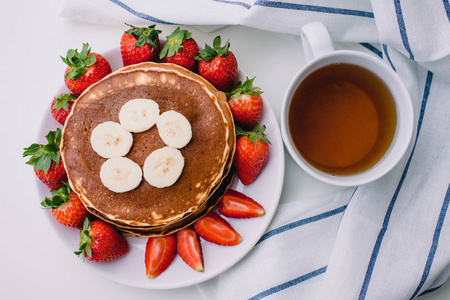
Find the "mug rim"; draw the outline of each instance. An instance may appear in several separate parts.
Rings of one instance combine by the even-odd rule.
[[[404,155],[410,144],[413,132],[414,114],[411,98],[406,86],[396,72],[389,67],[383,60],[365,53],[353,50],[337,50],[325,54],[312,60],[303,66],[296,74],[290,82],[283,98],[281,113],[281,132],[284,144],[290,155],[299,166],[306,172],[313,177],[323,182],[334,185],[341,186],[355,186],[371,182],[376,180],[383,176],[395,167]],[[306,161],[299,152],[292,141],[288,121],[288,115],[290,106],[294,92],[304,79],[315,70],[334,63],[345,63],[354,64],[366,68],[382,80],[392,93],[397,111],[397,122],[394,137],[388,149],[381,159],[373,166],[363,171],[357,173],[346,175],[332,175],[317,169]],[[388,74],[390,80],[385,80],[381,75],[382,71]],[[351,58],[357,58],[357,62],[346,61]],[[363,65],[360,61],[365,61],[368,65]]]

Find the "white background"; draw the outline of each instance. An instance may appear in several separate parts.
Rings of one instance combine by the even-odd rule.
[[[50,107],[51,100],[63,83],[64,65],[58,56],[65,55],[68,48],[81,48],[83,42],[89,42],[94,51],[101,53],[118,45],[125,26],[117,27],[75,22],[58,17],[60,0],[27,1],[4,1],[0,13],[1,30],[0,59],[1,135],[4,141],[1,146],[2,170],[0,177],[0,195],[2,216],[0,220],[2,235],[0,242],[0,290],[2,299],[64,299],[96,298],[101,299],[181,299],[197,299],[201,297],[195,286],[181,289],[169,290],[148,290],[132,288],[107,280],[81,261],[58,239],[46,216],[49,212],[40,208],[41,199],[37,196],[38,186],[32,167],[25,164],[26,159],[22,158],[23,148],[34,142],[43,142],[45,138],[36,136],[44,114]],[[289,81],[304,62],[299,37],[272,33],[241,27],[227,27],[212,33],[205,33],[194,28],[190,28],[199,45],[210,44],[215,36],[220,34],[223,40],[230,39],[231,47],[239,62],[239,67],[251,76],[256,76],[259,85],[279,120],[282,98]],[[338,188],[322,184],[305,174],[286,153],[285,183],[281,200],[294,199],[307,203],[309,197],[339,190]],[[427,300],[450,299],[450,283],[439,290],[420,299]],[[169,35],[174,26],[157,26],[163,31],[162,36]],[[356,44],[357,50],[368,51]],[[335,45],[344,48],[350,45]]]

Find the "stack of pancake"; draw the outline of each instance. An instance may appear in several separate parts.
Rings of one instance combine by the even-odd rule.
[[[177,65],[147,62],[126,67],[114,72],[90,87],[77,99],[64,127],[61,145],[61,153],[72,190],[77,193],[89,212],[105,221],[113,224],[124,233],[136,236],[160,236],[169,234],[188,226],[207,213],[217,202],[231,183],[233,178],[232,162],[235,148],[235,132],[233,119],[224,94],[216,89],[207,81],[200,76]],[[181,175],[172,186],[164,188],[153,187],[143,179],[137,188],[123,193],[114,193],[103,185],[100,179],[100,168],[106,159],[99,156],[92,148],[90,141],[91,132],[98,125],[107,121],[119,122],[119,112],[124,103],[136,98],[152,99],[158,103],[161,113],[170,110],[174,110],[184,115],[190,122],[192,129],[192,138],[188,145],[180,150],[185,160],[185,165]],[[145,132],[133,133],[133,145],[126,157],[132,160],[142,167],[147,156],[155,150],[165,146],[155,126]]]

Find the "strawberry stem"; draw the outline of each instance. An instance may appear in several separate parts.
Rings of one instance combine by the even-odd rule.
[[[55,131],[49,131],[46,136],[47,144],[39,144],[35,143],[26,148],[24,148],[23,157],[30,156],[31,154],[31,158],[25,163],[34,166],[36,171],[43,170],[45,174],[49,169],[53,160],[58,166],[60,159],[60,155],[59,151],[60,147],[61,137],[62,134],[59,128]]]
[[[256,145],[257,144],[257,140],[261,140],[262,142],[270,144],[270,142],[266,137],[264,133],[266,129],[266,127],[264,124],[261,128],[259,124],[255,125],[255,126],[252,131],[244,131],[239,125],[235,125],[236,135],[239,136],[247,136],[247,139],[251,141]]]
[[[251,78],[250,80],[247,76],[246,80],[243,84],[240,80],[236,83],[236,87],[231,91],[227,93],[225,93],[228,98],[235,97],[237,97],[242,94],[247,94],[251,96],[253,96],[264,93],[263,92],[259,87],[253,87],[252,89],[253,82],[256,77]]]
[[[90,248],[90,245],[92,241],[92,239],[89,233],[90,233],[91,228],[91,224],[88,218],[86,217],[83,223],[83,228],[80,232],[80,246],[78,251],[74,251],[74,253],[78,256],[82,256],[84,262],[85,260],[85,256],[91,257],[92,256],[92,252]]]
[[[67,203],[69,199],[69,195],[71,191],[69,184],[65,181],[63,185],[60,189],[56,190],[52,190],[50,191],[52,196],[51,198],[47,197],[45,197],[44,201],[41,202],[41,204],[44,208],[49,209],[56,209],[62,205],[62,204]]]
[[[187,30],[182,30],[178,27],[170,34],[172,35],[167,36],[167,41],[161,50],[159,57],[161,59],[165,57],[165,56],[170,57],[172,57],[175,53],[180,51],[183,49],[182,42],[191,38],[192,34],[192,33]]]
[[[209,61],[213,59],[214,57],[219,56],[228,56],[229,49],[230,45],[229,40],[227,41],[223,47],[221,47],[221,38],[222,37],[218,36],[213,40],[213,47],[210,46],[206,44],[204,49],[200,50],[198,55],[194,57],[195,59],[200,60]]]
[[[53,109],[58,110],[62,108],[67,111],[69,110],[69,102],[74,102],[77,98],[77,96],[73,94],[69,93],[64,93],[66,94],[62,94],[55,97],[55,102],[53,106],[52,107]]]
[[[132,28],[124,32],[134,37],[137,41],[135,45],[135,47],[141,47],[146,44],[147,44],[151,47],[156,49],[158,47],[156,43],[157,39],[159,35],[162,31],[154,29],[156,25],[151,25],[147,27],[138,27],[125,23],[125,25],[129,26]]]
[[[67,80],[71,79],[76,80],[86,72],[88,67],[92,65],[96,62],[96,55],[90,55],[91,48],[89,48],[89,43],[83,43],[82,51],[78,54],[78,49],[69,49],[65,58],[61,56],[61,58],[65,64],[72,68],[66,73],[65,78]]]

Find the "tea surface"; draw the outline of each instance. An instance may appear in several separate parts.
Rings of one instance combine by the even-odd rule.
[[[395,132],[396,124],[396,110],[392,94],[383,81],[371,72],[359,66],[342,63],[328,65],[315,71],[302,81],[295,91],[289,110],[289,126],[292,138],[297,149],[308,162],[317,168],[328,173],[338,175],[345,175],[357,173],[366,170],[378,162],[390,146]]]

